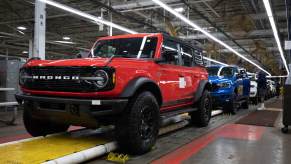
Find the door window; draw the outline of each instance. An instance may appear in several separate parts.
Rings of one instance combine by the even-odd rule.
[[[161,57],[165,59],[165,63],[170,64],[179,65],[179,55],[177,45],[178,44],[172,41],[169,41],[165,40],[163,44],[162,50],[162,54]]]
[[[185,66],[191,67],[193,64],[193,57],[192,53],[193,55],[192,49],[186,46],[181,46],[181,51],[182,65]]]
[[[228,77],[232,77],[234,73],[233,68],[229,67],[223,67],[220,73],[220,76]]]

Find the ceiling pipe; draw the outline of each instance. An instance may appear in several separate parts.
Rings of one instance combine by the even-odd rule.
[[[185,17],[185,16],[179,13],[172,8],[170,7],[166,4],[159,0],[151,0],[154,2],[165,9],[166,10],[181,20],[185,23],[188,24],[195,29],[196,29],[202,33],[208,36],[209,38],[210,39],[224,47],[230,50],[236,55],[245,60],[251,64],[255,66],[259,69],[263,71],[269,75],[271,75],[271,74],[259,65],[251,60],[245,56],[241,54],[236,51],[231,47],[221,40],[217,38],[207,31],[205,30],[201,27]]]
[[[220,28],[207,17],[203,15],[203,14],[193,7],[187,2],[184,0],[180,0],[186,5],[194,12],[206,21],[212,26],[216,29],[217,29],[217,31],[222,33],[226,37],[235,43],[235,45],[242,49],[244,52],[248,54],[254,59],[262,65],[262,67],[270,72],[272,73],[270,74],[274,74],[275,73],[269,70],[271,69],[268,69],[265,65],[261,63],[261,61],[257,59],[254,55],[249,52],[243,47],[239,44],[229,35],[223,30]]]
[[[146,26],[153,30],[154,31],[161,31],[156,27],[151,24],[147,23],[146,23],[135,18],[130,16],[128,16],[116,10],[110,6],[107,5],[95,0],[91,0],[91,2],[93,2],[108,10],[113,13],[118,15],[126,19],[137,23],[141,25]]]

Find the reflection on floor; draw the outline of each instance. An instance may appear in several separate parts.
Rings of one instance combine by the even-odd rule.
[[[266,104],[267,110],[280,111],[274,127],[270,127],[249,125],[235,124],[238,120],[246,116],[258,108],[255,106],[250,106],[250,110],[240,110],[237,115],[220,115],[212,119],[210,125],[205,128],[201,128],[190,126],[188,126],[177,131],[161,136],[152,151],[141,156],[132,156],[128,162],[129,163],[184,163],[219,164],[223,163],[228,164],[236,163],[241,164],[249,163],[280,164],[290,163],[291,159],[291,134],[282,134],[280,130],[282,126],[281,122],[282,114],[282,99],[273,98],[267,101]],[[7,126],[0,124],[0,143],[8,142],[25,138],[32,137],[24,130],[20,113],[16,126]],[[101,158],[88,162],[89,163],[111,163]],[[73,127],[70,129],[74,129],[79,127]]]
[[[277,124],[273,128],[261,126],[248,125],[234,124],[230,123],[220,127],[209,133],[187,144],[172,152],[165,155],[158,159],[153,161],[152,163],[186,163],[193,164],[191,163],[208,164],[231,164],[235,163],[239,164],[252,163],[277,164],[289,164],[291,160],[290,152],[291,153],[291,134],[282,134],[280,130],[281,125],[280,121],[282,115],[280,114],[277,119]],[[282,100],[276,98],[266,102],[267,110],[271,110],[282,111]]]

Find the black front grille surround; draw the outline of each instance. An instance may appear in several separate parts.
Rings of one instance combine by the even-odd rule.
[[[54,76],[87,77],[94,77],[95,72],[99,70],[105,71],[108,75],[108,82],[106,86],[102,88],[99,88],[94,85],[94,81],[77,79],[66,79],[68,80],[60,79],[39,79],[27,78],[21,85],[25,88],[35,90],[55,91],[72,92],[87,92],[106,91],[114,89],[113,79],[113,74],[115,73],[115,69],[111,67],[81,67],[77,66],[67,67],[41,66],[36,67],[24,67],[19,71],[25,71],[26,75],[30,77],[37,76]]]

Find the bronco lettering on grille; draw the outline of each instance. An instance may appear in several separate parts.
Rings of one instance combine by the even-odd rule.
[[[63,80],[61,79],[66,80],[78,80],[81,78],[78,76],[39,76],[35,75],[31,77],[33,78],[31,79],[39,80],[37,79],[46,80]]]

